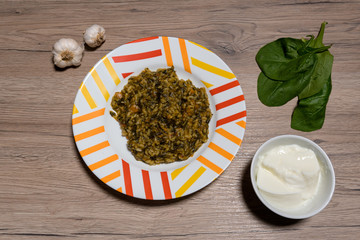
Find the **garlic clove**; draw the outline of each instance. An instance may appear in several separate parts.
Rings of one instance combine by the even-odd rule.
[[[106,39],[105,30],[102,26],[95,24],[86,29],[83,36],[84,40],[84,41],[89,47],[94,48],[100,46]]]
[[[60,68],[63,68],[71,66],[80,66],[83,55],[83,51],[84,49],[83,44],[78,44],[75,40],[68,38],[63,38],[59,40],[54,44],[52,54],[53,52],[53,60],[55,65]]]

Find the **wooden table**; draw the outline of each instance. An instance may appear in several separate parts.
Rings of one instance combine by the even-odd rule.
[[[250,239],[314,238],[319,239],[356,239],[360,234],[360,158],[360,112],[359,108],[360,92],[360,1],[352,0],[342,3],[338,1],[261,1],[127,1],[98,3],[94,1],[0,1],[0,83],[1,88],[0,103],[1,109],[0,142],[0,239]],[[228,64],[239,80],[245,94],[248,117],[244,141],[232,164],[219,178],[203,190],[184,198],[170,201],[148,201],[131,198],[112,190],[95,178],[82,161],[74,143],[71,124],[71,117],[74,98],[84,77],[94,64],[108,52],[124,43],[140,38],[157,35],[174,36],[192,40],[212,50]],[[333,44],[331,52],[335,57],[332,75],[333,79],[333,89],[327,110],[325,123],[322,129],[311,133],[298,132],[290,128],[290,117],[297,100],[292,101],[283,107],[271,108],[262,105],[257,98],[256,86],[259,70],[253,58],[261,46],[280,37],[304,37],[309,34],[316,34],[323,20],[329,21],[325,34],[325,44]],[[309,219],[298,221],[286,219],[273,214],[263,206],[255,195],[250,183],[249,168],[254,153],[262,143],[272,137],[284,134],[297,134],[315,141],[328,153],[336,172],[336,189],[330,204],[319,214]],[[103,26],[107,29],[107,41],[96,51],[86,50],[81,66],[60,71],[55,69],[52,62],[52,46],[59,38],[68,37],[81,41],[83,31],[94,22]]]

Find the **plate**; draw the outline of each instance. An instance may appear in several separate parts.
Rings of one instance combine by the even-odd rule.
[[[206,186],[218,177],[229,166],[240,146],[245,133],[246,119],[246,107],[243,93],[239,83],[232,71],[218,56],[206,48],[194,42],[179,38],[159,36],[136,40],[120,46],[103,57],[90,71],[84,79],[77,93],[73,107],[72,122],[74,139],[81,156],[88,167],[100,180],[115,190],[137,198],[159,200],[178,198],[192,193]],[[146,67],[153,71],[170,66],[174,67],[180,79],[190,79],[195,86],[206,88],[213,116],[209,124],[209,140],[190,158],[184,161],[167,164],[151,166],[135,159],[126,146],[127,139],[122,137],[120,127],[117,121],[110,116],[111,100],[114,93],[122,89],[131,75],[137,75]]]

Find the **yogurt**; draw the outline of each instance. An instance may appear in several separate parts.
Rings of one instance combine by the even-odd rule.
[[[259,159],[256,172],[256,182],[260,193],[266,201],[276,208],[289,211],[299,209],[306,206],[313,198],[316,194],[318,190],[321,177],[321,168],[315,153],[311,149],[305,148],[295,144],[290,145],[281,145],[273,148],[258,157]]]

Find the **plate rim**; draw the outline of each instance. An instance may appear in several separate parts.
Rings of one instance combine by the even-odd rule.
[[[191,41],[180,38],[174,37],[158,36],[153,37],[142,38],[123,44],[109,52],[94,65],[84,78],[77,93],[74,101],[72,117],[73,122],[72,126],[73,134],[75,140],[75,144],[83,160],[87,166],[97,178],[107,185],[115,190],[119,191],[119,190],[110,185],[101,178],[97,172],[92,170],[89,165],[85,160],[81,149],[76,138],[80,134],[75,134],[76,122],[74,125],[74,120],[79,118],[76,111],[77,110],[75,104],[79,94],[82,94],[82,89],[87,81],[89,81],[92,71],[98,67],[106,58],[119,49],[124,46],[133,43],[144,42],[157,39],[164,41],[165,38],[169,41],[183,41],[187,44],[193,44],[200,48],[204,49],[207,51],[211,52],[211,54],[223,63],[234,77],[232,78],[233,82],[237,81],[238,85],[235,87],[239,88],[243,98],[240,102],[243,102],[243,111],[245,114],[240,118],[243,123],[243,130],[241,136],[237,136],[241,141],[233,152],[231,159],[228,158],[229,162],[219,170],[218,174],[212,179],[209,179],[206,183],[192,191],[188,192],[185,189],[185,192],[179,196],[176,196],[173,192],[169,198],[164,192],[164,198],[150,198],[153,200],[160,200],[173,199],[185,196],[193,193],[207,186],[216,179],[227,169],[231,162],[235,157],[239,150],[243,139],[245,134],[246,124],[246,108],[244,95],[242,89],[238,80],[235,75],[226,63],[217,55],[201,45]],[[120,192],[133,197],[143,199],[150,199],[146,197],[145,198],[136,194],[128,194],[127,190],[123,189],[120,189]],[[168,181],[170,181],[169,176],[173,172],[167,171],[163,171],[167,173]],[[183,167],[186,167],[196,162],[196,158],[193,161]],[[206,170],[203,166],[200,171],[204,171]],[[108,101],[111,101],[112,96],[109,97]],[[125,161],[119,156],[119,160]],[[216,125],[214,132],[218,129]],[[224,130],[225,135],[229,133]],[[103,105],[103,109],[105,112],[105,108]],[[96,111],[100,111],[96,107]],[[204,161],[208,160],[205,157]],[[210,89],[206,86],[207,90]],[[130,75],[124,78],[130,77]],[[212,98],[213,96],[207,96]],[[119,155],[121,153],[116,153]],[[163,65],[166,67],[166,64]],[[176,169],[171,171],[178,170]]]

